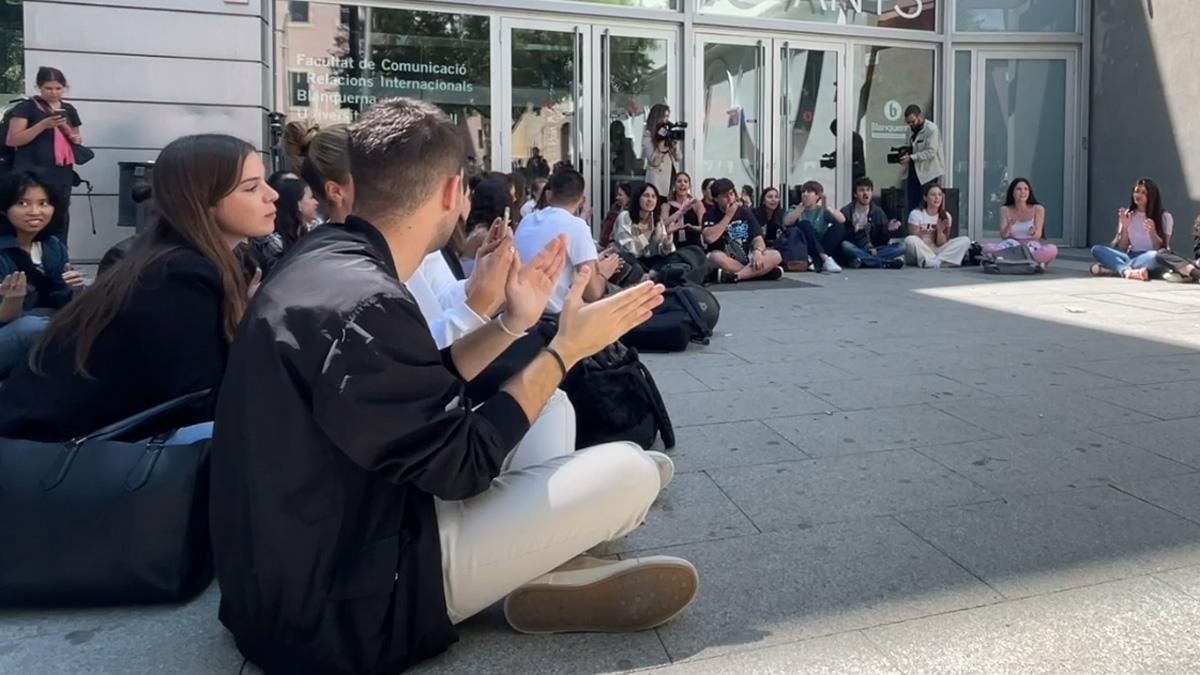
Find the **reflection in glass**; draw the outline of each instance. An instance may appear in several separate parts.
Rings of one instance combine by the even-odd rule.
[[[820,182],[831,199],[837,194],[836,177],[836,149],[837,53],[829,51],[784,48],[782,55],[785,109],[781,133],[781,155],[784,161],[784,182],[786,188],[796,188],[805,181],[814,180]],[[862,141],[860,136],[852,159],[860,176],[865,171]],[[782,194],[789,195],[789,190],[784,188]]]
[[[578,155],[575,122],[577,107],[578,79],[581,68],[575,62],[578,46],[576,33],[525,29],[512,29],[512,106],[511,114],[513,171],[533,170],[540,174],[542,170],[529,165],[536,151],[552,169],[562,164],[575,165]]]
[[[1036,196],[1046,209],[1045,238],[1060,239],[1063,235],[1065,187],[1066,61],[1059,59],[988,59],[981,74],[984,79],[983,172],[984,236],[998,237],[999,215],[1009,182],[1016,177],[1025,177],[1031,180]]]
[[[466,128],[475,145],[476,158],[490,166],[490,18],[483,16],[353,6],[308,2],[308,24],[295,26],[285,22],[279,27],[276,61],[287,66],[277,68],[276,101],[285,102],[288,119],[306,119],[324,125],[350,121],[377,100],[400,96],[425,100],[439,106],[457,123]],[[289,2],[277,2],[277,15],[287,13]]]
[[[25,88],[24,69],[25,56],[24,51],[23,8],[20,0],[0,2],[0,56],[0,100],[6,107],[10,99],[24,95]]]
[[[609,159],[606,169],[605,186],[609,203],[615,198],[616,185],[622,181],[637,182],[645,178],[645,159],[641,141],[650,109],[655,104],[667,102],[668,90],[667,74],[668,43],[665,39],[613,36],[604,41],[602,58],[606,59],[610,85],[608,108],[605,113],[608,137],[605,145]]]
[[[956,27],[958,31],[969,32],[1054,32],[1073,33],[1077,31],[1077,0],[957,0],[956,10]]]
[[[959,51],[955,53],[954,80],[955,84],[953,150],[953,156],[950,160],[953,185],[960,190],[960,232],[968,233],[970,184],[971,171],[970,158],[971,113],[972,55],[967,51]]]
[[[700,13],[749,18],[786,19],[844,25],[868,26],[927,31],[936,31],[936,5],[941,4],[935,0],[698,0]]]
[[[900,165],[887,163],[887,157],[892,147],[907,145],[910,134],[902,113],[909,104],[916,104],[923,109],[929,119],[933,118],[935,62],[934,50],[893,47],[859,46],[856,50],[856,70],[853,81],[857,94],[855,129],[863,137],[866,171],[868,176],[874,180],[877,195],[887,188],[903,188],[905,173]]]
[[[763,54],[760,47],[747,45],[705,44],[703,61],[704,93],[703,116],[703,158],[702,177],[729,178],[737,186],[750,185],[756,192],[762,185],[763,100],[762,81]]]

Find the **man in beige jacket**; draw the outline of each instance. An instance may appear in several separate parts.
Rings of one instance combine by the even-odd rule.
[[[905,111],[905,120],[912,133],[909,144],[912,149],[910,154],[901,155],[900,162],[907,169],[905,182],[908,211],[920,208],[925,189],[932,184],[941,184],[945,171],[945,166],[941,135],[937,126],[930,121],[926,120],[920,107],[914,104],[907,107]]]

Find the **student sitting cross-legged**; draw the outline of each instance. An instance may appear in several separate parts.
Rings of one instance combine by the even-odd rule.
[[[750,209],[743,204],[732,181],[722,178],[712,182],[710,189],[714,205],[705,215],[702,236],[708,250],[709,261],[717,268],[717,283],[734,283],[755,278],[778,279],[782,277],[782,258],[780,252],[766,247],[761,227]]]
[[[784,227],[798,227],[808,249],[814,271],[839,274],[842,270],[833,256],[841,250],[841,244],[845,237],[845,217],[842,212],[826,204],[823,185],[816,181],[808,181],[800,187],[801,204],[786,215],[783,221]]]
[[[960,266],[970,247],[970,238],[965,236],[950,238],[952,224],[951,216],[944,207],[945,194],[942,188],[936,184],[925,187],[925,196],[919,208],[912,211],[908,219],[909,234],[904,241],[906,249],[906,262],[923,268],[954,267]]]
[[[538,320],[568,264],[568,244],[557,234],[529,261],[510,253],[504,312],[440,352],[401,279],[410,277],[427,254],[441,249],[468,207],[463,171],[466,154],[453,121],[427,102],[392,98],[368,109],[349,132],[355,213],[342,225],[324,226],[300,241],[254,298],[234,342],[218,408],[212,452],[210,518],[216,570],[222,594],[219,616],[248,658],[270,673],[397,672],[444,651],[457,639],[455,625],[501,600],[511,626],[527,633],[645,630],[666,623],[689,603],[699,583],[693,566],[669,555],[602,561],[582,554],[639,526],[672,470],[671,463],[621,441],[582,450],[531,440],[539,415],[569,368],[649,318],[664,289],[646,283],[589,304],[582,299],[595,265],[574,269],[559,311],[559,331],[548,347],[487,400],[468,400],[464,386]],[[557,205],[568,215],[577,181],[551,177]]]
[[[866,176],[856,179],[854,186],[854,200],[841,210],[846,222],[846,235],[841,245],[842,254],[850,261],[850,266],[855,267],[901,269],[904,265],[905,243],[889,243],[892,238],[900,234],[902,225],[898,220],[889,219],[881,207],[873,201],[874,183]]]

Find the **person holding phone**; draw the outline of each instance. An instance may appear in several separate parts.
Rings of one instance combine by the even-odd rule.
[[[1118,209],[1117,232],[1109,246],[1097,245],[1092,248],[1093,257],[1099,262],[1092,265],[1091,272],[1093,276],[1120,276],[1128,279],[1145,281],[1160,268],[1156,252],[1160,249],[1169,249],[1173,226],[1173,216],[1164,208],[1160,190],[1153,179],[1142,177],[1135,183],[1129,207]]]
[[[68,86],[64,73],[57,68],[44,66],[39,68],[35,79],[39,94],[18,104],[13,108],[5,143],[15,149],[14,171],[38,169],[53,188],[61,194],[63,207],[57,215],[53,230],[63,241],[67,241],[70,193],[74,183],[75,147],[82,144],[81,120],[75,107],[63,100]]]

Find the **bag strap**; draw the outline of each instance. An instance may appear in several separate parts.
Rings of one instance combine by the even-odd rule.
[[[211,394],[211,388],[185,395],[158,405],[127,418],[104,427],[90,434],[72,440],[69,444],[77,446],[89,441],[98,440],[107,440],[121,435],[155,418],[203,399]]]
[[[641,374],[646,391],[650,398],[657,426],[665,448],[670,449],[676,445],[676,438],[672,422],[660,392],[652,375],[644,363],[637,359],[636,363],[638,371]]]
[[[706,340],[712,336],[713,332],[704,318],[702,313],[694,297],[689,289],[685,287],[676,288],[676,294],[684,308],[700,333],[702,338]]]

